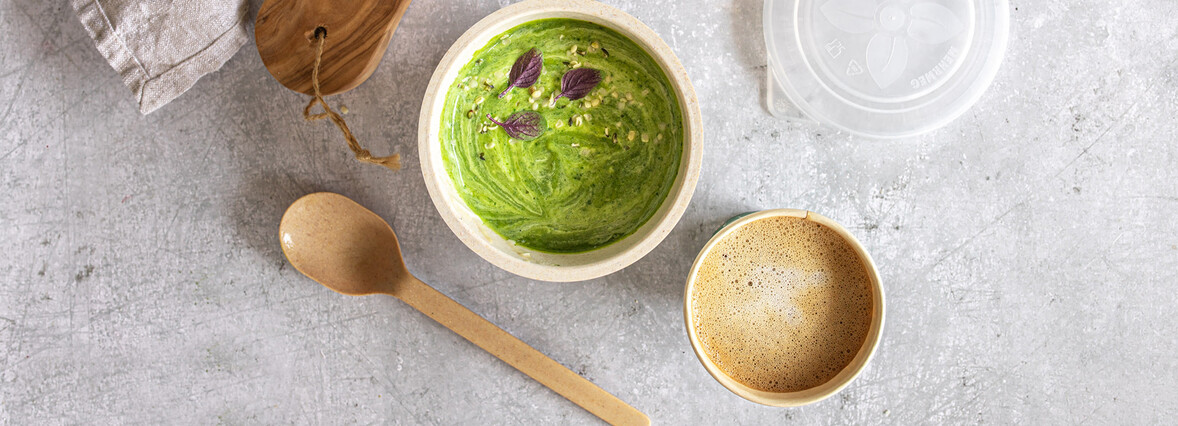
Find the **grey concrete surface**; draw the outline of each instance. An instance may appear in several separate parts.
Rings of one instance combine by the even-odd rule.
[[[415,0],[381,65],[368,83],[330,101],[350,107],[349,122],[374,153],[401,152],[408,167],[397,173],[355,162],[329,124],[301,122],[303,98],[272,81],[251,45],[181,98],[149,116],[140,116],[128,91],[96,51],[64,1],[6,0],[0,3],[0,393],[0,424],[213,423],[592,424],[592,416],[390,297],[348,298],[327,291],[287,266],[276,240],[277,223],[286,205],[308,191],[329,190],[351,196],[389,220],[400,236],[410,269],[427,282],[643,411],[659,424],[1170,423],[1178,413],[1178,322],[1174,318],[1178,272],[1178,24],[1178,4],[1171,1],[1014,1],[1008,57],[991,89],[965,116],[935,133],[900,141],[867,140],[769,117],[762,104],[764,65],[759,0],[608,1],[651,25],[679,54],[698,90],[708,130],[704,169],[692,205],[671,235],[653,253],[619,273],[590,282],[558,284],[528,281],[498,270],[467,250],[444,225],[428,199],[417,164],[416,135],[420,98],[436,62],[464,29],[506,2]],[[825,402],[797,409],[764,408],[734,396],[709,377],[690,350],[682,322],[681,289],[692,259],[721,221],[741,211],[777,207],[805,207],[850,226],[873,254],[885,279],[889,319],[877,357],[857,382]]]

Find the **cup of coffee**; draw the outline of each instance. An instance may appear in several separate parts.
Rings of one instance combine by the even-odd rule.
[[[744,214],[729,220],[703,248],[694,263],[686,282],[684,315],[689,338],[695,352],[707,371],[726,388],[746,399],[770,406],[798,406],[816,402],[835,394],[850,383],[869,362],[879,342],[884,320],[884,297],[878,273],[866,250],[847,230],[829,218],[805,210],[779,209]]]

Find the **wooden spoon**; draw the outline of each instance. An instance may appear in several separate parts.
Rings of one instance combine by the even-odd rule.
[[[255,25],[255,37],[258,51],[268,71],[282,84],[292,90],[312,95],[311,75],[315,59],[315,31],[321,27],[326,31],[326,43],[323,53],[320,75],[321,95],[326,96],[350,90],[365,81],[373,72],[382,58],[392,34],[409,4],[410,0],[266,0],[259,9]]]
[[[411,275],[406,268],[400,253],[398,241],[391,227],[375,213],[339,194],[322,192],[307,195],[295,201],[285,212],[279,228],[282,249],[288,260],[297,270],[334,291],[347,295],[389,294],[396,297],[512,366],[611,424],[649,425],[649,419],[642,413],[446,296]]]

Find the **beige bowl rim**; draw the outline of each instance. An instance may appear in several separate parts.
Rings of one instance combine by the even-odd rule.
[[[502,8],[476,23],[456,41],[440,61],[425,92],[419,122],[418,149],[422,173],[430,197],[446,224],[466,246],[487,261],[507,271],[527,278],[559,282],[588,280],[615,272],[633,263],[651,251],[669,234],[688,206],[700,174],[703,138],[702,119],[696,94],[683,66],[667,44],[650,28],[619,9],[590,0],[528,0]],[[442,163],[439,139],[441,114],[447,89],[459,71],[490,38],[522,23],[545,18],[570,18],[593,22],[618,31],[646,50],[662,68],[678,97],[684,125],[684,143],[677,177],[665,200],[653,216],[631,235],[603,248],[577,254],[553,254],[533,251],[514,245],[486,227],[461,199]]]

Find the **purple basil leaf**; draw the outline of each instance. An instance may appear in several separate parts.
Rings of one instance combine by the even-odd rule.
[[[532,86],[538,79],[541,73],[543,61],[542,55],[536,48],[532,48],[520,56],[513,65],[509,73],[509,80],[506,88],[497,96],[501,98],[514,87],[525,88]]]
[[[564,97],[573,100],[581,99],[594,89],[599,82],[603,79],[600,71],[592,68],[575,68],[565,73],[561,80],[561,93],[553,99]]]
[[[513,114],[505,120],[501,122],[494,119],[491,114],[487,114],[487,118],[494,123],[498,125],[512,138],[524,141],[529,141],[535,139],[541,135],[547,127],[545,119],[539,113],[532,111],[521,111]]]

